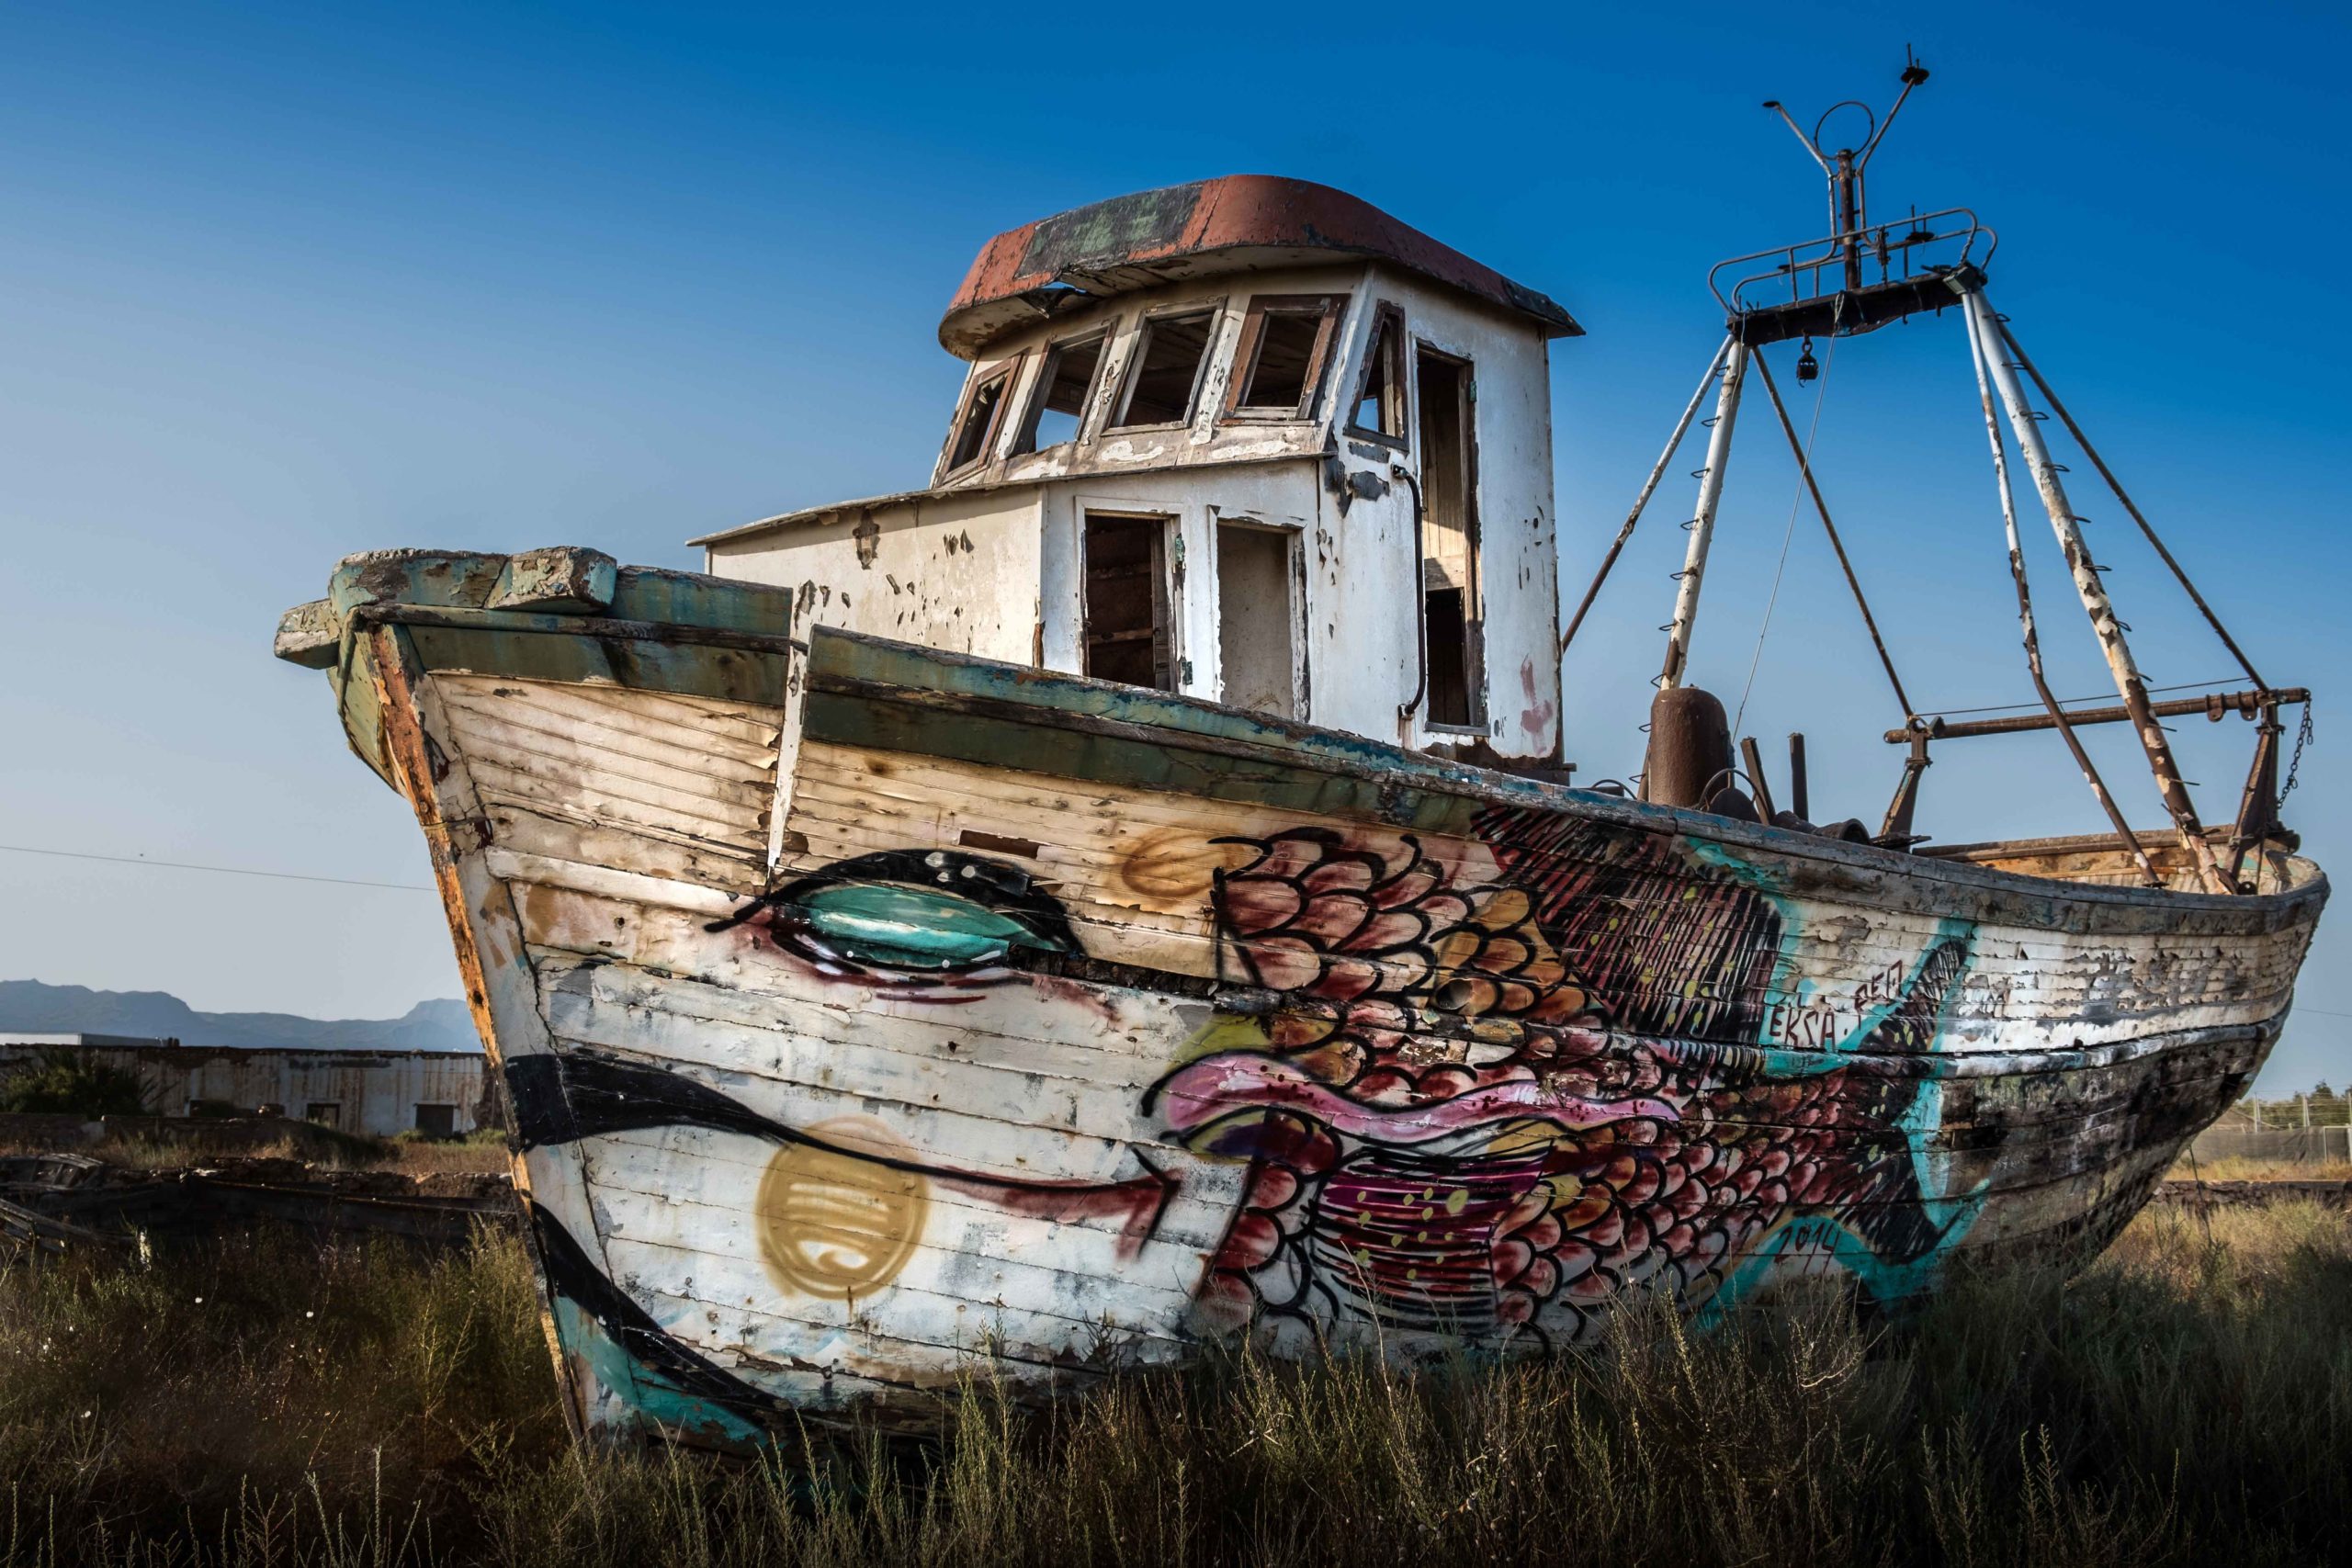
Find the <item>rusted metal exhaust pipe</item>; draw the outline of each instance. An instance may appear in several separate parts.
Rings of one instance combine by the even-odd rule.
[[[1813,818],[1810,811],[1805,739],[1802,732],[1792,732],[1788,737],[1791,775],[1791,809],[1797,818],[1809,821]]]
[[[1728,716],[1721,702],[1707,691],[1691,687],[1671,687],[1657,692],[1652,705],[1650,732],[1642,782],[1642,798],[1648,802],[1687,808],[1703,807],[1710,790],[1734,767]]]
[[[1760,820],[1770,824],[1777,815],[1776,808],[1766,776],[1759,748],[1753,737],[1745,737],[1739,743],[1746,772]]]

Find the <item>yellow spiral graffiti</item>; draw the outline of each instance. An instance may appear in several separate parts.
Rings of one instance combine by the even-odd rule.
[[[772,1278],[786,1290],[847,1302],[878,1290],[894,1279],[911,1255],[928,1215],[928,1184],[922,1176],[835,1148],[795,1143],[778,1150],[767,1164],[756,1201],[762,1257]],[[829,1122],[809,1130],[815,1137],[887,1156],[899,1156],[905,1145],[876,1123]]]

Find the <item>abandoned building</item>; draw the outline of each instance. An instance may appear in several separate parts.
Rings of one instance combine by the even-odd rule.
[[[62,1050],[87,1054],[97,1061],[138,1075],[150,1112],[166,1116],[215,1115],[296,1117],[349,1134],[388,1136],[410,1131],[438,1137],[469,1134],[487,1120],[485,1057],[481,1053],[300,1050],[182,1044],[179,1041],[90,1033],[16,1033],[0,1034],[0,1076],[25,1063]]]

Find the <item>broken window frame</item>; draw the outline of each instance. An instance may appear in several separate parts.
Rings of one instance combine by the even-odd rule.
[[[1465,719],[1458,722],[1435,718],[1433,694],[1425,700],[1421,725],[1430,732],[1485,738],[1492,734],[1488,685],[1490,674],[1486,646],[1485,536],[1479,502],[1481,473],[1476,419],[1476,360],[1423,337],[1408,338],[1412,369],[1411,395],[1408,401],[1415,429],[1423,505],[1434,483],[1427,467],[1433,455],[1430,443],[1419,440],[1419,429],[1426,414],[1420,372],[1424,361],[1434,360],[1452,367],[1456,376],[1465,543],[1465,582],[1460,585],[1463,629],[1462,656]],[[1419,600],[1422,618],[1424,673],[1434,683],[1426,638],[1429,602],[1425,581]],[[1417,570],[1425,572],[1427,565],[1417,562]]]
[[[1088,438],[1089,415],[1102,386],[1109,364],[1115,323],[1106,322],[1047,344],[1044,349],[1023,417],[1008,456],[1024,457],[1062,446],[1076,446]],[[1096,362],[1080,402],[1076,428],[1069,439],[1040,449],[1036,443],[1037,431],[1046,409],[1045,402],[1064,355],[1091,343],[1099,345]]]
[[[1223,418],[1227,423],[1288,423],[1312,418],[1330,356],[1330,349],[1350,297],[1344,293],[1262,295],[1250,298],[1236,345]],[[1257,361],[1263,344],[1266,320],[1271,315],[1316,317],[1317,328],[1298,400],[1290,405],[1249,405],[1242,401],[1257,369]]]
[[[1347,405],[1346,434],[1406,454],[1411,450],[1412,406],[1407,383],[1405,355],[1408,341],[1404,310],[1393,302],[1381,301],[1375,309],[1355,386],[1355,393]],[[1354,416],[1362,405],[1373,374],[1381,357],[1386,357],[1388,369],[1387,414],[1398,427],[1396,434],[1357,424]]]
[[[1006,413],[1027,355],[1014,355],[994,370],[970,378],[957,409],[940,461],[939,482],[984,468],[994,457]],[[976,404],[989,388],[1003,387],[989,412],[988,424],[978,439],[977,454],[959,465],[954,462]]]
[[[1103,428],[1105,434],[1188,429],[1198,415],[1202,386],[1216,351],[1225,315],[1225,299],[1170,306],[1146,312],[1139,321],[1127,350],[1118,400]],[[1196,365],[1181,419],[1140,424],[1127,423],[1127,417],[1148,355],[1152,333],[1162,325],[1197,318],[1207,321],[1208,336]]]

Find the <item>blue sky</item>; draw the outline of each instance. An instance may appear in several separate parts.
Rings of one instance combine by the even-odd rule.
[[[1887,101],[1907,42],[1934,71],[1872,168],[1879,211],[1971,204],[2001,231],[1992,295],[2274,681],[2322,686],[2318,739],[2289,815],[2330,863],[2348,834],[2330,676],[2345,663],[2348,545],[2335,521],[2347,400],[2331,319],[2347,187],[2339,70],[2352,23],[2315,6],[2233,15],[2159,6],[1932,7],[1898,25],[1871,8],[1572,7],[1283,11],[1232,29],[1210,13],[941,11],[39,5],[18,0],[0,30],[0,842],[421,886],[424,851],[404,807],[342,750],[322,682],[267,659],[270,628],[348,550],[413,543],[501,549],[576,540],[643,563],[697,566],[686,536],[787,507],[921,482],[958,378],[933,332],[974,249],[994,231],[1090,199],[1223,172],[1284,172],[1344,186],[1567,303],[1590,331],[1555,355],[1566,592],[1579,590],[1721,332],[1702,282],[1715,259],[1815,232],[1817,179],[1761,98],[1812,115],[1841,96]],[[457,989],[445,930],[428,895],[0,853],[0,976],[176,991],[198,1007],[379,1016]],[[1827,377],[1816,462],[1917,702],[1956,707],[2029,699],[1964,341],[1950,317],[1840,344]],[[1895,719],[1826,548],[1800,515],[1744,728],[1810,736],[1817,810],[1877,817],[1900,761],[1874,735]],[[1568,664],[1570,751],[1590,778],[1632,771],[1694,455],[1632,548]],[[1759,408],[1743,423],[1692,676],[1735,697],[1745,678],[1793,499],[1793,471]],[[1948,840],[2100,825],[2056,744],[2046,737],[1950,747],[1928,779],[1921,827]],[[2230,671],[2120,513],[2084,486],[2076,498],[2156,684]],[[2266,1088],[2352,1078],[2352,939],[2341,913],[2326,930]],[[2098,694],[2106,679],[2042,529],[2030,538],[2053,680],[2064,695]],[[2211,815],[2227,814],[2244,769],[2245,727],[2194,720],[2178,741]],[[2160,817],[2128,737],[2106,730],[2098,754],[2137,819]]]

